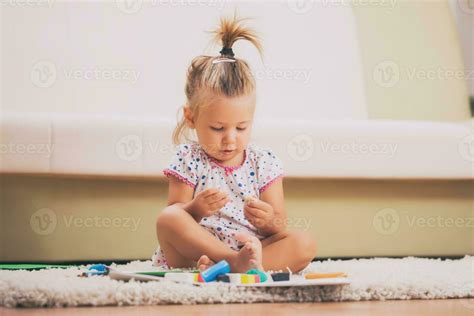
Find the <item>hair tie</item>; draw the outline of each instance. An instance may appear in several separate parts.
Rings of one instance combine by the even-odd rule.
[[[224,63],[227,62],[234,63],[237,61],[234,58],[221,57],[214,59],[212,62],[212,64]]]
[[[227,56],[234,57],[234,55],[233,51],[231,47],[223,47],[221,51],[219,52],[221,55],[222,56]]]
[[[236,62],[232,48],[223,47],[221,51],[219,53],[222,55],[211,62],[214,64],[226,62],[232,62],[230,63]]]

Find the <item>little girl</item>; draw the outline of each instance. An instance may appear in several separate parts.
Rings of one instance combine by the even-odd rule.
[[[173,141],[178,147],[169,166],[163,172],[169,179],[168,205],[159,215],[157,221],[157,235],[160,247],[153,256],[153,265],[176,268],[197,266],[201,270],[223,259],[229,262],[232,272],[244,272],[252,268],[264,270],[277,270],[289,268],[296,273],[307,266],[315,256],[316,250],[315,241],[306,233],[286,230],[286,214],[284,209],[283,170],[281,160],[271,151],[249,143],[256,103],[256,84],[249,67],[245,61],[234,56],[232,45],[239,39],[249,40],[261,54],[262,48],[255,33],[242,25],[242,19],[222,19],[219,27],[214,33],[223,46],[219,56],[197,56],[192,62],[188,70],[185,89],[187,102],[183,109],[183,117],[173,133]],[[198,141],[190,140],[187,136],[189,130],[195,130]],[[183,135],[189,143],[180,144]]]

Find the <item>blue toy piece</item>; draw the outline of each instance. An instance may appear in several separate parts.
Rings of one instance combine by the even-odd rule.
[[[204,282],[208,282],[215,281],[217,276],[221,274],[231,273],[230,272],[230,267],[229,263],[225,260],[221,260],[216,264],[201,272],[201,276],[204,281]]]
[[[108,268],[106,265],[102,264],[94,264],[88,267],[88,271],[84,272],[89,276],[94,275],[104,275],[108,273]]]

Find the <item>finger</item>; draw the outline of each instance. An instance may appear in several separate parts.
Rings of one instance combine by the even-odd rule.
[[[260,221],[264,220],[264,217],[260,216],[261,214],[258,213],[259,210],[256,211],[258,212],[252,212],[252,210],[245,210],[244,208],[244,215],[247,220],[253,225],[254,225]]]
[[[207,203],[214,203],[223,199],[227,197],[227,193],[223,192],[221,192],[208,196],[205,198]]]
[[[253,217],[248,217],[247,219],[249,223],[256,227],[258,227],[260,222],[262,221],[257,218]]]
[[[249,205],[247,206],[257,208],[259,209],[267,211],[269,205],[265,202],[258,199],[254,199],[250,201],[245,205]]]
[[[227,196],[217,196],[217,195],[210,198],[206,198],[205,201],[208,205],[211,205],[222,201],[228,198]]]
[[[255,198],[251,198],[253,199],[248,200],[246,204],[247,205],[254,207],[256,207],[260,204],[259,201],[261,201]]]
[[[246,211],[252,216],[257,218],[261,218],[265,217],[266,213],[266,212],[260,209],[251,207],[249,206],[245,206],[244,209],[244,211]]]
[[[226,197],[225,198],[221,200],[214,203],[210,203],[209,206],[212,210],[218,210],[225,206],[230,200]]]
[[[220,192],[221,191],[217,188],[209,188],[204,190],[200,193],[204,196],[202,197],[206,197]]]
[[[244,209],[244,213],[247,217],[256,218],[259,213],[255,209],[251,209],[250,207],[245,206]]]
[[[246,204],[256,199],[257,199],[257,197],[249,195],[247,196],[245,196],[244,199],[245,204]]]
[[[258,219],[258,218],[248,212],[244,210],[244,215],[248,222],[253,225],[255,226],[257,225],[256,222]]]
[[[247,220],[251,221],[250,220],[253,216],[247,212],[245,208],[244,209],[244,216]]]
[[[228,203],[229,203],[230,199],[226,197],[216,202],[209,204],[212,209],[219,209],[223,207]]]

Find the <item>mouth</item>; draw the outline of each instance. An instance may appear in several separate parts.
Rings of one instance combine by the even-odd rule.
[[[234,152],[236,150],[221,150],[221,153],[225,155],[228,155]]]

